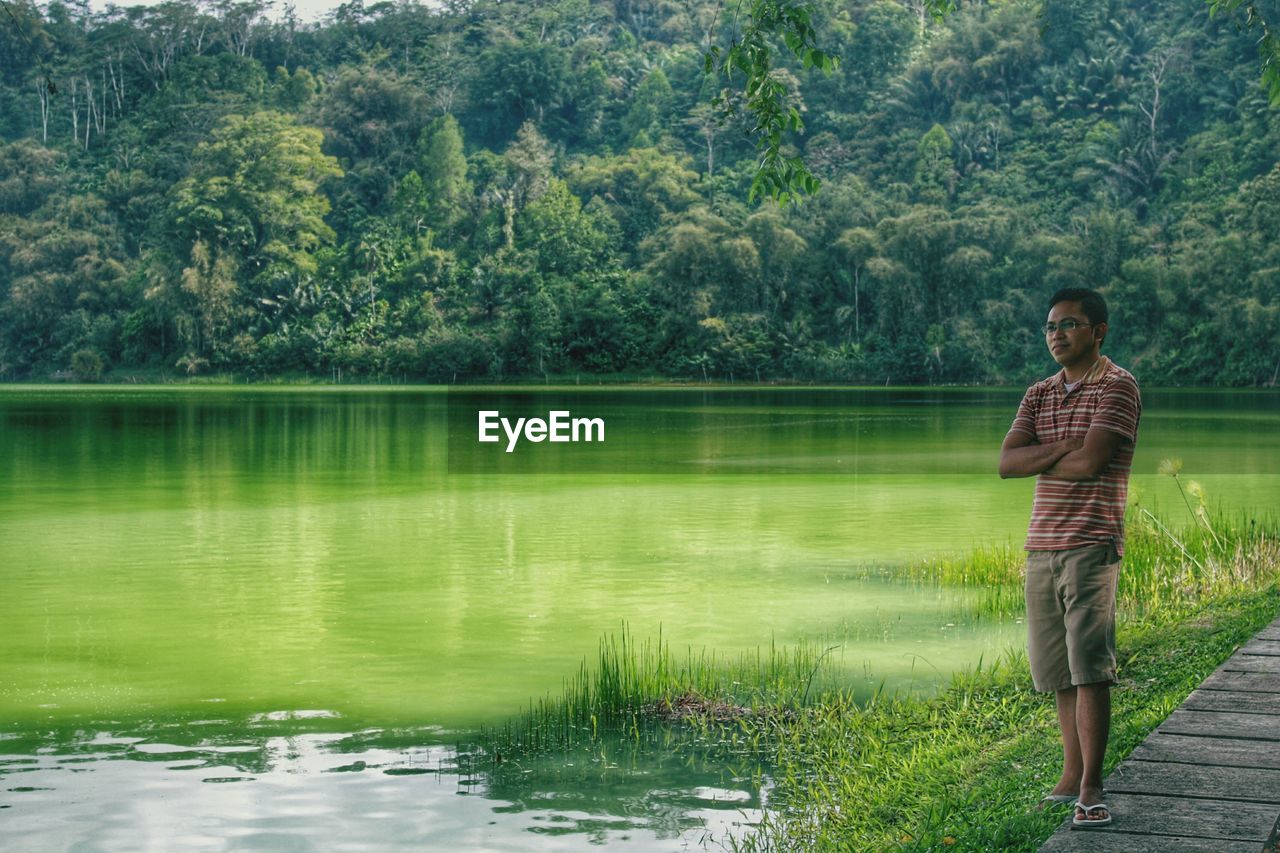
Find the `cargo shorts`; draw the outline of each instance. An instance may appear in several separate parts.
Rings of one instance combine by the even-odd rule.
[[[1051,692],[1079,685],[1106,682],[1116,684],[1115,625],[1116,589],[1120,559],[1113,545],[1108,543],[1063,550],[1031,551],[1027,555],[1025,593],[1028,632],[1028,654],[1033,682],[1037,691]]]

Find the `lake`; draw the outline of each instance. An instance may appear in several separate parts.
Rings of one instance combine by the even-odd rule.
[[[675,739],[620,752],[614,762],[544,759],[496,776],[468,772],[454,747],[560,688],[608,633],[664,639],[673,649],[736,655],[779,644],[837,645],[830,678],[853,690],[933,691],[954,671],[995,659],[1023,641],[1019,622],[976,617],[966,592],[911,585],[893,577],[904,561],[1023,538],[1034,481],[1001,481],[995,474],[998,449],[1021,396],[1021,389],[482,388],[0,388],[0,571],[6,594],[0,652],[0,845],[37,849],[372,849],[390,844],[456,850],[561,849],[627,841],[635,850],[698,847],[744,831],[768,799],[767,771],[733,766],[713,747]],[[1273,392],[1146,391],[1133,488],[1145,506],[1181,525],[1186,511],[1171,479],[1154,474],[1161,459],[1178,456],[1217,507],[1270,509],[1280,497],[1280,395]],[[477,442],[478,411],[528,418],[564,411],[603,421],[604,441],[582,442]]]

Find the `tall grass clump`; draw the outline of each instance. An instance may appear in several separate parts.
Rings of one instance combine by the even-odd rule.
[[[1280,533],[1273,519],[1258,520],[1239,513],[1205,512],[1204,522],[1174,528],[1142,509],[1129,527],[1126,552],[1120,575],[1118,592],[1121,608],[1131,614],[1142,615],[1163,610],[1182,612],[1199,601],[1239,590],[1254,590],[1274,581],[1280,572]]]
[[[1021,612],[1023,605],[1022,582],[1026,553],[1011,544],[982,547],[963,554],[944,555],[906,564],[897,573],[904,579],[920,583],[929,583],[961,589],[975,593],[970,605],[981,615],[1006,616]]]
[[[1178,521],[1162,518],[1137,502],[1131,502],[1126,513],[1125,551],[1118,580],[1117,603],[1121,619],[1139,617],[1155,611],[1180,612],[1206,598],[1237,590],[1256,590],[1274,580],[1280,570],[1280,524],[1271,516],[1258,517],[1241,511],[1230,513],[1211,508],[1202,485],[1194,481],[1181,482],[1179,460],[1164,460],[1159,470],[1176,481],[1189,517]],[[1025,568],[1025,552],[1013,544],[978,549],[969,553],[929,559],[905,566],[900,573],[904,578],[974,591],[973,606],[981,615],[1006,616],[1020,614],[1023,608],[1022,585]]]
[[[640,739],[642,732],[658,721],[680,719],[697,723],[724,722],[763,714],[780,713],[801,706],[820,691],[813,685],[823,679],[825,658],[834,648],[820,649],[814,646],[782,647],[775,645],[733,657],[690,648],[679,658],[661,637],[638,641],[624,628],[620,634],[603,637],[595,661],[584,660],[579,670],[558,695],[533,701],[525,712],[501,727],[483,732],[481,740],[494,754],[536,754],[554,751],[621,733]]]

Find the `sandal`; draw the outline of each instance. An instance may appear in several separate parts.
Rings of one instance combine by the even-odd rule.
[[[1100,803],[1089,805],[1077,802],[1076,807],[1077,811],[1072,822],[1074,827],[1101,827],[1111,824],[1112,818],[1109,808],[1105,803]],[[1089,815],[1101,810],[1106,816],[1091,819]]]
[[[1071,794],[1046,794],[1039,803],[1046,805],[1073,804],[1078,801],[1078,796]]]

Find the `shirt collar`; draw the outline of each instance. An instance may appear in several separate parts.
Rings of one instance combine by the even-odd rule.
[[[1089,384],[1099,381],[1107,371],[1111,363],[1108,357],[1101,354],[1098,359],[1079,381],[1078,385]],[[1052,379],[1053,383],[1058,387],[1066,389],[1065,368],[1059,371]]]

